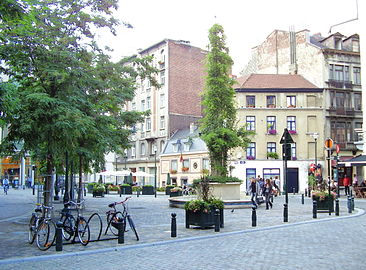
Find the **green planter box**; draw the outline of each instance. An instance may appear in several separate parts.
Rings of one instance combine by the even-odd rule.
[[[143,186],[142,191],[142,195],[154,195],[154,187],[152,186]]]
[[[176,191],[174,192],[170,191],[170,195],[169,193],[170,197],[175,197],[182,196],[182,191]]]
[[[331,212],[334,212],[334,199],[327,197],[326,196],[325,200],[319,200],[319,198],[313,198],[317,203],[317,211],[320,212],[327,212],[329,211],[329,207],[331,208]]]
[[[129,186],[125,186],[121,185],[120,188],[121,195],[122,194],[127,194],[125,195],[129,194],[128,195],[132,194],[132,186],[128,185]]]
[[[93,193],[93,197],[104,197],[104,192],[102,191],[93,191],[92,195]]]
[[[173,189],[173,187],[166,187],[165,192],[166,195],[170,195],[171,189]]]
[[[191,224],[192,225],[197,226],[203,228],[211,227],[215,225],[215,215],[214,217],[215,210],[212,208],[210,212],[196,211],[186,210],[186,228],[189,228]],[[223,209],[220,209],[220,227],[223,228],[224,226],[224,213]]]

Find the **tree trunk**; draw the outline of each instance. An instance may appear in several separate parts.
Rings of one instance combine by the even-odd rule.
[[[51,154],[48,154],[47,156],[46,163],[47,173],[43,191],[44,202],[43,202],[45,206],[50,206],[52,201],[52,194],[53,180],[52,176],[53,170],[53,158]]]
[[[83,166],[83,157],[80,153],[79,158],[79,182],[78,195],[77,202],[80,202],[82,198],[83,182],[82,182]]]

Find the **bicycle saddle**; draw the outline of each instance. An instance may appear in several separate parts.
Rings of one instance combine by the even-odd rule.
[[[114,207],[115,205],[115,203],[112,203],[107,206],[109,207]]]

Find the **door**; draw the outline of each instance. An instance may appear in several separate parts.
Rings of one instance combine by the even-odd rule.
[[[292,193],[294,190],[295,188],[295,193],[298,193],[299,189],[299,183],[298,174],[299,176],[298,168],[287,168],[287,191],[288,193]]]

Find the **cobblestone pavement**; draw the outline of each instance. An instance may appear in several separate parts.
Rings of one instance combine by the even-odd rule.
[[[363,210],[366,206],[366,201],[356,200],[356,211],[351,214],[346,213],[346,200],[340,200],[341,217],[330,216],[326,213],[318,213],[318,219],[312,219],[312,207],[310,198],[305,198],[305,204],[301,205],[301,196],[289,196],[289,223],[283,223],[283,196],[275,198],[273,210],[266,210],[261,206],[257,211],[258,219],[256,228],[251,227],[251,209],[225,209],[225,227],[217,234],[213,230],[185,229],[183,210],[169,208],[166,195],[159,195],[156,199],[152,196],[134,196],[129,205],[134,220],[141,239],[138,243],[130,231],[125,234],[125,244],[119,246],[116,240],[89,243],[85,248],[79,244],[65,245],[62,252],[56,252],[53,247],[47,252],[40,251],[33,245],[27,244],[27,223],[33,207],[31,203],[33,198],[29,190],[14,190],[7,195],[0,195],[0,244],[1,252],[0,269],[46,269],[57,266],[57,269],[75,269],[94,269],[98,267],[105,269],[233,269],[311,269],[365,269],[366,258],[363,253],[366,230],[366,217]],[[88,211],[85,211],[85,217],[96,211],[101,214],[106,211],[109,202],[120,200],[119,195],[108,195],[104,198],[92,198],[89,194],[86,199]],[[170,215],[173,211],[177,213],[178,238],[170,238]],[[17,207],[21,208],[12,218],[9,210],[4,208]],[[56,209],[62,206],[56,204]]]

